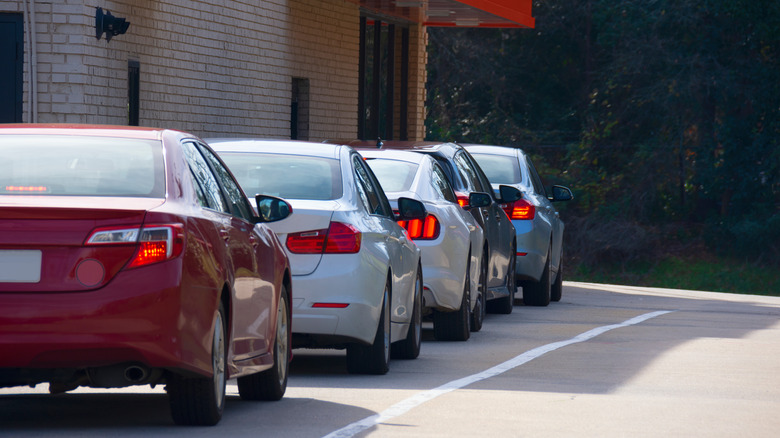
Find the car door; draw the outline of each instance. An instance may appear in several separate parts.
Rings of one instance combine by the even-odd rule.
[[[553,263],[557,263],[560,258],[562,244],[561,239],[563,232],[563,224],[560,219],[559,214],[548,197],[544,186],[530,158],[527,155],[523,157],[526,161],[530,179],[533,187],[533,195],[537,213],[541,218],[544,224],[539,224],[551,230],[546,234],[549,234],[552,241],[552,259]]]
[[[217,193],[210,196],[223,199],[219,208],[222,214],[219,220],[219,232],[229,255],[227,278],[232,280],[233,294],[233,307],[231,314],[232,351],[235,359],[240,360],[255,357],[268,351],[272,339],[270,315],[275,315],[274,284],[262,278],[273,279],[273,263],[258,263],[261,250],[268,254],[272,253],[255,229],[252,209],[243,193],[226,168],[213,152],[200,143],[189,141],[184,144],[190,158],[200,167],[206,166],[208,173],[203,172],[201,177],[209,179],[209,187],[216,186]]]
[[[389,202],[376,177],[358,154],[353,154],[352,159],[359,191],[362,191],[361,195],[368,204],[372,218],[382,236],[389,257],[392,274],[392,283],[393,299],[391,317],[394,322],[409,322],[410,313],[401,310],[413,308],[410,294],[403,292],[411,290],[414,281],[418,258],[416,245],[409,240],[404,229],[397,224]]]

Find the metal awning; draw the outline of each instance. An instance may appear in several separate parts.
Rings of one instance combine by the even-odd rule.
[[[378,14],[423,24],[427,26],[446,27],[481,27],[514,28],[520,27],[533,28],[536,20],[531,16],[532,0],[348,0],[359,5],[368,11],[372,11]]]

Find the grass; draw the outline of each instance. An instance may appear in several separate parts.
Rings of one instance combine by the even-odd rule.
[[[637,262],[622,264],[600,265],[596,267],[581,265],[569,269],[566,274],[567,280],[599,283],[695,290],[763,295],[780,296],[780,267],[763,266],[711,256],[705,258],[697,257],[680,257],[670,256],[657,262]]]

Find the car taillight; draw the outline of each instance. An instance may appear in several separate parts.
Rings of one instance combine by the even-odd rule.
[[[137,244],[138,249],[127,267],[132,268],[151,264],[175,258],[182,253],[184,246],[184,233],[182,224],[156,224],[137,228],[101,228],[94,231],[86,241],[86,246],[116,245]]]
[[[466,209],[470,208],[469,201],[469,196],[463,193],[459,192],[455,192],[457,199],[458,203],[462,208]]]
[[[337,222],[331,222],[328,229],[314,230],[288,234],[286,244],[289,251],[296,254],[314,254],[355,253],[359,252],[361,243],[361,233],[354,227],[350,225]]]
[[[530,220],[535,218],[535,206],[525,199],[519,199],[512,203],[504,204],[503,208],[508,217],[512,220]]]
[[[406,230],[410,238],[414,240],[435,240],[440,235],[440,224],[436,217],[432,215],[427,215],[424,220],[418,219],[414,219],[406,221],[404,220],[398,221],[398,224]]]

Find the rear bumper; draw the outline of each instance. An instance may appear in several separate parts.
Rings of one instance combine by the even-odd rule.
[[[538,232],[534,232],[534,221],[522,220],[513,220],[512,222],[516,231],[517,255],[516,262],[516,278],[519,280],[533,280],[538,281],[541,277],[549,244],[549,236],[539,236]]]
[[[181,266],[173,261],[134,270],[120,272],[110,283],[98,290],[74,293],[0,293],[0,369],[79,369],[105,367],[118,364],[133,363],[152,368],[175,369],[205,375],[211,375],[210,340],[208,335],[211,329],[215,299],[203,290],[189,290],[184,303],[179,275],[173,275],[171,268]]]

